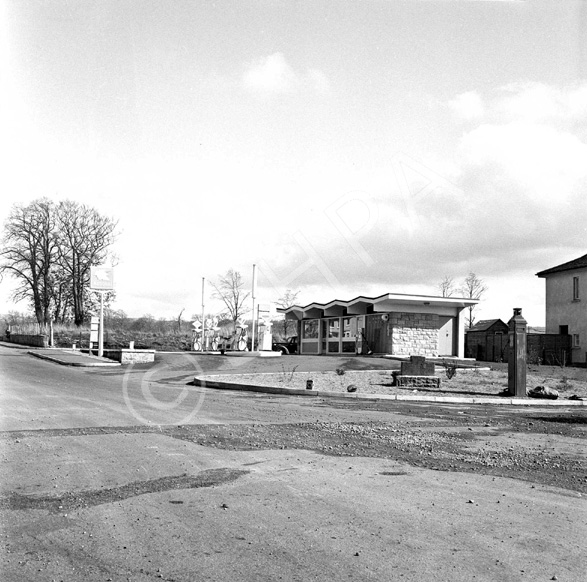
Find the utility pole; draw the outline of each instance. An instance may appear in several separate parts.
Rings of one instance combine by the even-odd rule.
[[[255,351],[255,334],[256,312],[256,266],[257,265],[253,264],[253,269],[252,292],[252,308],[253,306],[252,314],[252,318],[251,347],[251,351]]]
[[[205,324],[204,320],[205,314],[205,279],[203,276],[202,281],[202,297],[201,302],[202,300],[201,308],[202,306],[201,317],[201,350],[203,353],[204,349]]]

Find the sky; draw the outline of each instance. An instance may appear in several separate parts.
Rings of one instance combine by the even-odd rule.
[[[254,264],[258,267],[257,302],[275,302],[289,289],[298,293],[298,305],[394,292],[439,295],[438,284],[448,275],[458,283],[473,271],[487,286],[475,318],[509,320],[513,307],[521,307],[530,325],[544,325],[544,281],[534,274],[587,253],[587,2],[579,0],[361,0],[156,1],[152,0],[3,0],[0,5],[0,146],[2,159],[0,217],[3,224],[13,206],[44,197],[81,202],[118,221],[115,305],[130,316],[174,317],[201,312],[203,277],[207,310],[216,309],[210,284],[230,269],[240,272],[249,289]],[[0,313],[27,308],[10,300],[13,281],[0,281]]]

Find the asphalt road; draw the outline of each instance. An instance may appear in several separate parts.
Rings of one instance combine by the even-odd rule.
[[[23,350],[0,347],[0,457],[2,465],[0,480],[0,581],[66,581],[327,580],[449,580],[454,581],[583,580],[587,570],[586,453],[587,420],[583,410],[364,402],[217,391],[189,385],[197,372],[256,371],[290,372],[341,366],[349,368],[392,367],[393,363],[375,358],[299,358],[256,359],[171,354],[159,355],[155,365],[112,368],[70,368],[33,358]]]

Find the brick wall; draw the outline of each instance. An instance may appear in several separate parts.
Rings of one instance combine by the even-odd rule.
[[[395,355],[411,355],[434,356],[438,355],[438,341],[439,319],[437,314],[403,313],[391,313],[392,341],[392,353]]]

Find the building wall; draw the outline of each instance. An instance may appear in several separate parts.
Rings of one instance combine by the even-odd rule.
[[[343,337],[340,351],[331,352],[329,347],[333,340],[324,336],[328,331],[322,323],[333,318],[309,318],[300,323],[301,353],[305,354],[336,353],[354,353],[356,348],[361,353],[373,352],[407,356],[410,355],[439,356],[439,333],[442,322],[446,322],[447,318],[436,313],[426,313],[399,311],[397,312],[379,313],[360,316],[342,316],[341,320],[347,317],[357,318],[353,333],[353,352],[344,349],[345,342]],[[464,323],[463,310],[452,310],[452,350],[455,356],[464,357]],[[313,336],[305,338],[304,324],[311,321],[316,322]],[[355,344],[354,340],[357,330],[359,343]]]
[[[389,323],[392,329],[392,354],[397,355],[411,355],[434,356],[438,356],[439,322],[439,316],[435,314],[413,313],[398,312],[391,314]]]
[[[546,276],[546,334],[558,334],[561,326],[568,326],[568,331],[571,336],[579,335],[579,345],[572,348],[571,355],[571,363],[585,363],[587,348],[587,269],[577,269],[553,274]],[[579,277],[579,299],[573,299],[573,277]]]

